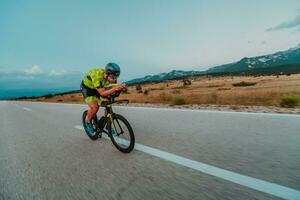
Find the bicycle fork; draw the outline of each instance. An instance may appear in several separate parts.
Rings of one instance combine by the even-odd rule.
[[[111,122],[106,122],[109,123],[110,123],[111,133],[111,134],[119,136],[119,135],[124,133],[123,129],[122,128],[117,119],[115,120],[113,120],[112,108],[110,104],[105,110],[104,116],[107,117],[105,118]],[[116,121],[120,131],[120,133],[117,132],[118,129],[117,128],[115,121]]]

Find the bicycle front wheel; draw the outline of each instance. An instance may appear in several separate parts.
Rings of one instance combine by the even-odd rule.
[[[114,146],[120,151],[124,153],[128,153],[132,151],[134,147],[135,142],[135,138],[133,130],[128,121],[122,116],[118,114],[114,114],[111,119],[113,121],[109,120],[107,125],[108,127],[108,132]]]

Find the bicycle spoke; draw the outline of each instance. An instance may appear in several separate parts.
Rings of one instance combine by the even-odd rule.
[[[116,147],[120,150],[124,152],[129,152],[132,150],[134,143],[134,137],[131,131],[133,130],[131,129],[129,129],[127,121],[119,115],[118,116],[113,118],[112,122],[110,122],[111,134],[111,138]]]

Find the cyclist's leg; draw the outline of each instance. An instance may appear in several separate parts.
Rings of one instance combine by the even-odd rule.
[[[94,96],[89,96],[91,97],[88,97],[85,99],[87,104],[88,104],[89,107],[87,115],[87,122],[89,122],[90,124],[91,121],[97,113],[99,109],[98,98]]]
[[[98,92],[95,90],[90,89],[85,86],[84,85],[82,82],[80,88],[85,102],[87,103],[89,108],[88,111],[87,118],[87,122],[89,122],[90,123],[93,118],[96,114],[99,108],[99,103],[98,105],[99,97]]]

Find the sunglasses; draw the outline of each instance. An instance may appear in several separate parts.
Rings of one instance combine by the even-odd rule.
[[[111,74],[107,76],[109,76],[109,77],[116,80],[116,79],[119,77]]]

